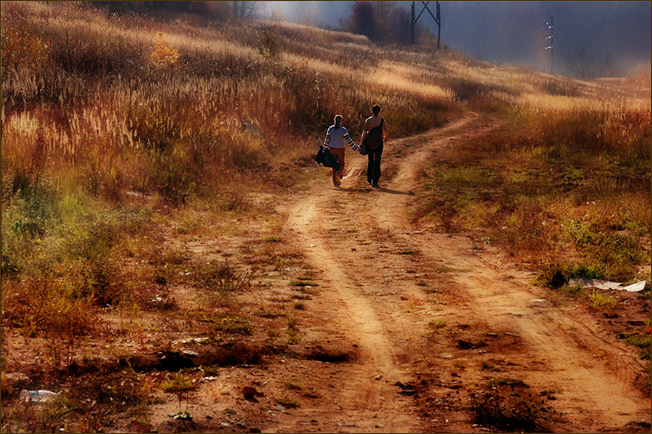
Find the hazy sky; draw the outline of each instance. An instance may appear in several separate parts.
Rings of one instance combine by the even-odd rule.
[[[547,29],[545,25],[550,16],[554,16],[555,72],[565,73],[566,58],[581,49],[587,50],[596,60],[610,53],[613,59],[614,73],[623,74],[636,63],[650,61],[652,28],[651,21],[651,2],[605,1],[588,2],[582,1],[545,2],[441,1],[442,25],[442,42],[452,48],[472,57],[490,61],[532,66],[542,70],[549,68],[549,58],[545,50]],[[274,2],[283,9],[287,20],[294,21],[302,3],[307,3],[317,10],[321,22],[331,27],[339,27],[341,20],[349,16],[353,2]],[[425,12],[419,20],[429,25],[433,21]],[[412,1],[407,1],[399,3],[409,11]],[[416,2],[417,14],[421,9],[421,2]]]

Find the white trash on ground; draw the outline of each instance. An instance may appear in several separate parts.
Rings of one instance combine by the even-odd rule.
[[[598,289],[609,290],[624,290],[630,292],[639,292],[645,289],[646,285],[646,281],[645,280],[629,285],[625,285],[621,283],[601,280],[596,279],[582,278],[575,278],[569,280],[569,284],[574,285],[578,285],[584,287],[593,287]]]
[[[57,397],[58,393],[46,390],[27,390],[25,389],[20,392],[20,399],[25,402],[33,402],[40,403],[49,401]]]

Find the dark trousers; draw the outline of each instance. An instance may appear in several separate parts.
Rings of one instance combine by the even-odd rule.
[[[374,150],[368,149],[368,156],[367,179],[370,184],[378,184],[379,179],[381,175],[380,165],[383,146],[381,145],[378,149]]]

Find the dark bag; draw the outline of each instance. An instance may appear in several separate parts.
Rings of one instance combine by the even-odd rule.
[[[315,156],[315,161],[320,164],[321,164],[325,167],[332,167],[335,171],[339,170],[340,165],[336,157],[326,148],[322,147],[321,146],[316,157]]]
[[[363,141],[363,145],[365,145],[368,150],[375,150],[379,148],[383,145],[382,133],[382,129],[384,121],[384,118],[381,118],[381,122],[379,126],[373,128],[368,132]]]

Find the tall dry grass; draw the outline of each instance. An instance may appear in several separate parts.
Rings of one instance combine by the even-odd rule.
[[[422,201],[420,213],[444,230],[471,231],[479,239],[504,245],[519,259],[533,265],[545,275],[550,268],[563,269],[567,279],[573,275],[624,280],[642,276],[640,265],[649,264],[650,240],[650,129],[651,125],[649,91],[647,100],[628,79],[614,80],[610,83],[584,83],[573,80],[538,81],[540,87],[499,94],[489,92],[472,102],[478,107],[483,98],[497,105],[505,123],[499,129],[461,143],[448,156],[429,171],[429,195]],[[501,85],[507,86],[510,78],[507,73]]]
[[[166,210],[187,206],[226,212],[248,212],[249,192],[275,192],[290,187],[310,160],[335,114],[344,114],[346,127],[357,133],[374,102],[382,104],[394,137],[415,133],[440,124],[455,110],[454,96],[415,64],[403,64],[393,59],[390,69],[378,67],[384,58],[396,55],[379,50],[364,37],[288,24],[164,21],[130,15],[114,16],[76,2],[3,2],[2,7],[2,217],[3,325],[21,330],[27,338],[51,335],[52,366],[63,367],[75,358],[77,343],[96,330],[97,309],[146,309],[161,288],[157,262],[149,259],[159,254],[161,235],[170,219]]]

